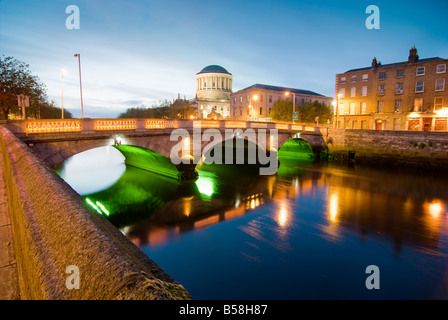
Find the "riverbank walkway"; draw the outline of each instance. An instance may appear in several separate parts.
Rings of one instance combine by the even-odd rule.
[[[9,215],[7,194],[4,175],[2,150],[0,148],[0,300],[16,300],[20,299],[19,295],[17,273],[17,266],[14,248],[11,220]]]

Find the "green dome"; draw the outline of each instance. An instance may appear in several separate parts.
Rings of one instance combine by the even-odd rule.
[[[221,73],[230,74],[226,69],[218,65],[209,65],[201,70],[198,74],[205,73]]]

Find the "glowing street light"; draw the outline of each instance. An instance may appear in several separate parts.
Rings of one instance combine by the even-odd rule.
[[[252,118],[254,107],[253,105],[252,107],[252,101],[257,101],[259,98],[260,97],[256,94],[251,97],[250,96],[249,106],[250,110],[249,111],[250,114],[249,114],[251,118]]]
[[[83,105],[82,92],[82,88],[81,71],[80,54],[79,55],[78,53],[73,56],[78,58],[79,73],[80,85],[80,90],[81,106],[81,111],[82,115],[81,117],[83,120]]]

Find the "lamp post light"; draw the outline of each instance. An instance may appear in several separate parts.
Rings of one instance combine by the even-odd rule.
[[[254,109],[254,106],[252,105],[252,101],[256,101],[258,100],[258,96],[256,93],[254,96],[250,97],[249,102],[250,102],[249,107],[249,112],[250,117],[252,117]]]
[[[340,93],[337,95],[336,110],[334,127],[337,128],[338,128],[338,119],[339,109],[338,111],[340,100],[341,95]]]
[[[62,106],[61,119],[64,119],[64,96],[63,98],[64,92],[64,88],[63,90],[64,82],[64,75],[66,72],[65,68],[64,70],[63,68],[61,71],[61,77],[62,93]]]
[[[81,71],[80,54],[79,55],[78,53],[73,56],[78,58],[79,73],[80,85],[80,90],[81,106],[81,113],[82,113],[81,117],[82,119],[84,118],[83,113],[83,103],[82,92],[82,88]]]
[[[295,111],[295,93],[292,93],[293,97],[293,123],[295,123],[294,117]],[[290,92],[286,92],[285,95],[288,96],[289,96]]]

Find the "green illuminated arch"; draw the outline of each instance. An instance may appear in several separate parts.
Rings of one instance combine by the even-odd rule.
[[[160,174],[167,177],[172,178],[177,180],[179,172],[173,163],[165,156],[153,150],[148,149],[141,147],[129,145],[118,145],[114,147],[118,150],[124,155],[125,159],[125,164],[145,170]]]

